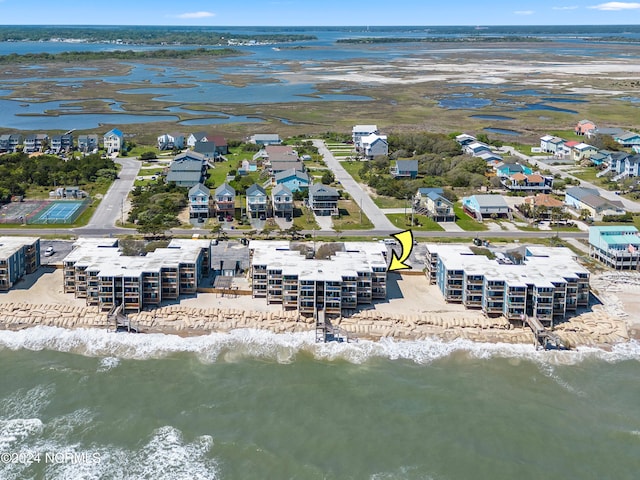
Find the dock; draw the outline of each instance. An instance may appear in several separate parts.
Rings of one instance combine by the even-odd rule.
[[[558,350],[563,350],[568,349],[558,335],[547,329],[542,324],[538,318],[525,315],[523,318],[523,322],[527,324],[531,329],[535,337],[535,345],[536,349],[541,347],[545,350],[555,349]]]

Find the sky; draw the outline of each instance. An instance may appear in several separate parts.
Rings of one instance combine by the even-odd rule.
[[[111,0],[104,2],[88,0],[0,0],[0,25],[183,25],[206,26],[336,26],[345,25],[362,26],[371,25],[549,25],[640,24],[640,2],[603,2],[596,0],[458,0],[445,1],[421,0],[369,0],[365,2],[350,0],[228,0],[220,1],[188,0]]]

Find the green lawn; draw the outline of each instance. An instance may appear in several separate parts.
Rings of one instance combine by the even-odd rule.
[[[460,205],[454,205],[454,209],[456,217],[456,222],[459,227],[466,231],[486,231],[487,229],[486,225],[478,222],[465,213]]]
[[[379,195],[377,196],[372,196],[373,202],[380,208],[404,208],[406,207],[409,212],[410,210],[410,206],[409,201],[403,199],[399,199],[391,197]]]
[[[362,167],[362,162],[349,161],[340,162],[341,164],[349,174],[353,177],[355,181],[359,183],[363,183],[363,182],[359,174],[359,172]]]
[[[363,230],[372,229],[374,226],[365,214],[361,212],[359,206],[352,200],[339,200],[338,205],[340,216],[333,218],[333,226],[338,229],[345,230]]]
[[[418,221],[421,225],[417,226],[410,227],[410,216],[405,217],[404,214],[388,214],[387,217],[395,226],[402,230],[410,229],[417,231],[445,231],[437,222],[426,216],[422,215],[414,215],[414,221]],[[409,217],[408,222],[407,217]]]
[[[319,230],[320,228],[316,221],[314,216],[307,207],[306,207],[300,202],[295,202],[293,224],[303,230]]]

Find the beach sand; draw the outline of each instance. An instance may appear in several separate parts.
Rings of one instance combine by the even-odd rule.
[[[356,337],[377,340],[384,337],[406,340],[433,338],[448,340],[463,338],[475,341],[514,343],[534,343],[534,337],[528,328],[515,327],[502,317],[488,318],[479,310],[469,310],[458,304],[446,304],[436,286],[429,285],[424,275],[405,275],[389,274],[388,300],[364,308],[350,316],[337,319],[332,322]],[[200,293],[192,297],[129,316],[133,325],[143,332],[154,332],[184,335],[198,335],[244,328],[266,329],[277,333],[311,331],[315,328],[313,319],[302,317],[295,311],[283,311],[281,305],[268,305],[265,299],[253,298],[249,295],[230,296],[211,293]],[[43,269],[37,274],[29,275],[8,292],[0,294],[0,328],[19,329],[41,324],[72,328],[91,327],[108,328],[107,315],[96,307],[88,307],[84,299],[77,299],[71,294],[62,293],[62,269]],[[640,337],[640,320],[631,313],[639,311],[640,274],[610,272],[592,276],[594,288],[603,303],[556,326],[555,331],[568,346],[584,345],[606,347]]]

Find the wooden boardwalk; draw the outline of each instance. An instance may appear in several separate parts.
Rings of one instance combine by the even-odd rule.
[[[323,310],[317,310],[315,314],[316,336],[316,343],[339,342],[347,342],[345,343],[357,342],[357,337],[343,329],[337,326],[332,325],[330,319],[326,318],[325,311]]]
[[[536,348],[541,347],[546,350],[551,349],[566,349],[566,347],[558,335],[546,329],[536,317],[530,317],[526,314],[522,320],[530,327],[534,334],[535,338],[535,344]]]

